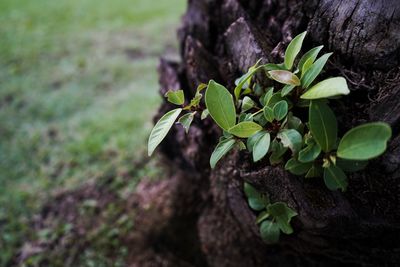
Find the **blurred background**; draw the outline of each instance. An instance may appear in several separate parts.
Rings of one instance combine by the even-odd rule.
[[[185,0],[56,0],[0,0],[0,266],[12,266],[17,264],[15,259],[25,253],[26,260],[22,266],[34,266],[43,260],[39,246],[27,245],[27,240],[35,240],[37,245],[59,238],[75,226],[64,221],[57,223],[57,227],[42,227],[40,231],[34,229],[35,216],[50,197],[92,182],[97,184],[108,177],[121,177],[125,182],[121,196],[126,195],[127,188],[133,191],[140,177],[157,177],[157,166],[154,160],[148,161],[146,150],[147,137],[152,126],[152,118],[162,98],[158,95],[157,70],[158,58],[163,54],[174,54],[177,50],[176,30],[186,5]],[[47,266],[67,266],[68,259],[77,266],[123,266],[126,252],[120,244],[110,248],[111,237],[117,226],[106,223],[101,232],[91,233],[86,241],[88,249],[71,259],[71,252],[59,251],[53,256],[47,255]],[[85,199],[83,207],[97,206],[95,199]],[[111,218],[112,223],[117,222],[126,226],[120,217]],[[105,243],[98,236],[107,236]],[[111,261],[108,250],[113,250]]]

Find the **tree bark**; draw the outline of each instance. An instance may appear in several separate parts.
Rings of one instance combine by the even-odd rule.
[[[366,169],[349,176],[349,188],[345,193],[329,191],[320,179],[306,179],[291,175],[280,166],[272,167],[265,161],[255,164],[246,152],[232,152],[211,171],[209,164],[209,158],[221,132],[210,119],[202,121],[196,117],[188,135],[179,127],[174,127],[162,144],[160,150],[170,172],[164,181],[152,183],[143,182],[139,189],[136,204],[138,208],[136,235],[131,258],[132,266],[334,266],[341,265],[364,266],[397,266],[400,261],[400,22],[400,0],[308,0],[189,0],[187,11],[183,18],[179,34],[181,61],[175,63],[162,58],[159,66],[161,95],[169,89],[183,89],[187,97],[193,96],[198,84],[213,79],[232,89],[235,80],[260,58],[265,62],[282,63],[284,50],[293,37],[304,30],[309,31],[302,51],[323,44],[325,51],[333,51],[334,55],[328,64],[324,76],[343,75],[348,82],[352,93],[332,107],[338,117],[340,133],[363,122],[380,120],[388,122],[392,126],[393,136],[386,153],[370,163]],[[242,189],[244,180],[251,183],[259,190],[269,195],[272,201],[286,201],[299,215],[293,219],[294,235],[282,235],[278,245],[267,245],[262,242],[255,221],[255,215],[248,206]],[[165,101],[160,108],[157,118],[173,107]],[[258,77],[263,84],[268,82]]]

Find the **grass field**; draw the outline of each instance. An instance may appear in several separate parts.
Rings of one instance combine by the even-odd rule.
[[[177,47],[175,31],[185,7],[185,0],[160,0],[155,2],[146,0],[57,0],[1,0],[0,5],[0,266],[4,266],[14,254],[23,241],[31,234],[28,223],[31,216],[54,190],[76,187],[88,180],[101,176],[111,169],[123,172],[132,168],[132,163],[144,156],[146,139],[152,124],[151,119],[160,101],[157,91],[158,87],[156,68],[159,56],[166,51]]]

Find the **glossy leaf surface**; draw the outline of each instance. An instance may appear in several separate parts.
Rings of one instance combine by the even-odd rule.
[[[234,147],[235,141],[234,139],[230,138],[229,138],[219,142],[213,152],[210,158],[210,164],[211,168],[214,168],[219,160],[224,156]]]
[[[337,121],[335,115],[328,105],[321,101],[312,101],[309,110],[309,123],[310,129],[315,140],[319,145],[324,152],[330,152],[336,144],[337,136]]]
[[[307,32],[303,32],[295,37],[289,44],[285,52],[284,60],[284,64],[286,68],[286,69],[290,70],[292,68],[294,61],[296,57],[300,51],[302,46],[302,44]]]
[[[279,132],[277,136],[281,141],[281,142],[284,146],[289,148],[292,152],[294,154],[295,154],[301,149],[302,143],[302,137],[300,133],[293,129],[284,129]]]
[[[179,90],[173,91],[175,90],[169,90],[165,95],[165,96],[169,102],[178,105],[182,105],[184,102],[184,94],[183,90]]]
[[[209,114],[220,127],[225,130],[228,130],[235,125],[236,121],[236,112],[232,96],[228,90],[223,86],[211,80],[206,91],[205,97],[205,101]]]
[[[337,153],[338,157],[345,159],[354,160],[366,160],[374,158],[382,154],[386,149],[387,143],[391,137],[392,133],[390,126],[386,123],[380,122],[374,123],[369,123],[358,126],[350,130],[344,135],[339,144]]]
[[[297,213],[292,209],[288,207],[286,203],[282,202],[277,202],[268,206],[267,210],[269,214],[273,217],[281,231],[286,234],[290,234],[294,232],[290,224],[291,219],[297,215]]]
[[[254,134],[262,129],[262,127],[258,124],[254,122],[250,121],[244,121],[242,122],[241,122],[229,129],[228,132],[238,137],[245,138],[247,138]]]
[[[262,133],[255,143],[253,149],[253,154],[252,152],[253,157],[253,161],[256,162],[262,159],[268,152],[270,145],[270,135],[268,132],[262,131]]]
[[[331,190],[335,190],[340,189],[344,192],[347,188],[348,184],[347,178],[344,172],[338,167],[333,164],[331,164],[326,168],[324,168],[324,181],[327,187]]]
[[[170,111],[163,115],[153,128],[150,134],[148,141],[148,154],[150,157],[156,148],[158,146],[168,133],[170,129],[181,112],[182,110],[183,109],[179,108]]]
[[[320,82],[308,90],[302,95],[301,96],[302,99],[316,99],[327,98],[342,95],[346,95],[350,93],[350,91],[348,88],[346,80],[342,77],[336,77],[334,78],[330,78]]]
[[[325,54],[315,61],[304,74],[303,76],[302,74],[301,83],[303,88],[308,88],[315,79],[320,73],[325,65],[327,61],[332,54],[333,53],[328,53],[326,54]]]
[[[277,223],[273,222],[269,220],[266,220],[262,222],[260,226],[260,234],[264,242],[268,244],[274,244],[278,242],[279,241],[280,233],[280,229]]]

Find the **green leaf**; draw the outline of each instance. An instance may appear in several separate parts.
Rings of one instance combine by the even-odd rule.
[[[316,141],[324,152],[329,152],[335,147],[337,138],[337,121],[335,115],[328,105],[321,101],[311,101],[311,104],[309,108],[309,126],[313,136]]]
[[[242,95],[250,95],[248,94],[252,93],[252,89],[250,88],[245,88],[247,89],[243,90]]]
[[[271,152],[270,161],[271,165],[274,165],[279,163],[282,161],[282,157],[286,152],[289,149],[285,147],[284,148],[283,144],[274,139],[270,145],[272,153]]]
[[[259,124],[251,121],[243,121],[245,122],[241,122],[234,126],[229,129],[228,132],[238,137],[244,138],[248,138],[249,137],[255,133],[263,129],[262,128]]]
[[[268,213],[273,217],[281,231],[286,234],[290,234],[294,232],[290,224],[291,219],[296,216],[297,216],[297,213],[292,209],[288,207],[286,203],[282,202],[276,202],[276,203],[269,205],[267,208]]]
[[[265,118],[263,113],[258,113],[257,115],[253,116],[253,121],[257,123],[263,127],[265,127],[266,126],[268,122]],[[263,110],[260,111],[263,112]]]
[[[245,182],[244,185],[244,192],[248,199],[248,203],[250,207],[254,210],[259,211],[265,209],[266,207],[269,203],[269,201],[267,197],[257,191],[253,186],[248,183]]]
[[[253,161],[256,162],[262,159],[268,152],[270,144],[270,135],[268,132],[262,131],[263,135],[261,135],[255,143],[253,149]]]
[[[251,152],[252,152],[255,144],[258,140],[260,138],[264,135],[264,131],[261,131],[257,132],[248,138],[246,142],[248,151]]]
[[[260,99],[260,104],[261,102],[262,106],[264,106],[269,102],[273,95],[274,94],[273,87],[271,87]]]
[[[324,181],[327,187],[331,190],[335,190],[339,189],[343,192],[345,191],[348,185],[347,177],[346,176],[344,172],[338,167],[333,164],[330,164],[324,171]]]
[[[288,147],[292,152],[293,154],[297,154],[301,148],[302,146],[302,137],[300,133],[293,129],[284,129],[279,132],[277,136],[281,141],[284,147]]]
[[[302,74],[301,83],[303,88],[308,88],[315,79],[320,73],[325,65],[328,59],[332,54],[333,53],[327,53],[322,56],[317,60],[314,62],[312,66],[308,69],[306,73],[304,73],[304,77]]]
[[[259,69],[263,68],[263,66],[261,66],[257,67],[261,60],[262,59],[258,60],[254,66],[250,67],[247,73],[240,78],[239,77],[238,83],[234,90],[235,99],[238,100],[243,87],[253,76]]]
[[[150,157],[156,148],[161,142],[165,137],[181,112],[182,111],[181,107],[176,109],[172,110],[163,115],[153,128],[150,134],[148,142],[148,154]]]
[[[276,93],[275,93],[270,97],[268,101],[265,102],[265,106],[267,106],[271,108],[273,108],[274,105],[278,102],[284,99],[281,95],[281,94],[282,93],[278,92]]]
[[[248,198],[260,198],[261,194],[250,184],[246,182],[244,182],[244,190],[245,194],[247,197]]]
[[[204,109],[201,114],[201,120],[204,120],[206,118],[208,118],[206,117],[210,114],[209,113],[208,109]]]
[[[261,199],[255,198],[250,198],[248,199],[248,203],[250,207],[250,208],[256,211],[260,211],[264,209],[265,209],[265,202],[260,198]]]
[[[213,152],[210,158],[210,164],[211,168],[214,168],[219,160],[225,155],[234,147],[235,141],[234,139],[230,138],[229,138],[219,142]]]
[[[342,77],[337,77],[333,78],[330,78],[320,82],[307,91],[303,94],[301,96],[302,99],[316,99],[327,98],[340,95],[346,95],[350,93],[350,92],[348,88],[346,80]]]
[[[245,113],[241,113],[239,117],[238,123],[239,121],[239,123],[245,121],[253,121],[253,115],[251,114]]]
[[[294,117],[292,112],[289,112],[287,118],[287,128],[289,129],[293,129],[299,132],[299,133],[303,133],[304,127],[304,126],[302,122],[298,117],[295,116]]]
[[[297,86],[291,85],[286,85],[282,88],[281,95],[283,97],[291,93],[291,91]]]
[[[363,169],[368,165],[368,161],[361,161],[349,160],[338,158],[337,157],[336,164],[336,165],[346,172],[355,172]]]
[[[260,233],[261,237],[265,243],[270,244],[274,244],[278,242],[279,240],[280,234],[280,230],[278,224],[269,220],[266,220],[262,222],[260,226]]]
[[[180,123],[183,127],[184,128],[186,133],[188,133],[190,126],[193,120],[194,116],[197,113],[195,112],[191,112],[193,113],[188,113],[179,118],[178,123]]]
[[[288,111],[288,105],[286,101],[285,100],[281,100],[274,105],[273,110],[274,115],[275,119],[279,121],[283,119],[287,115]]]
[[[300,75],[301,79],[304,75],[302,74],[305,74],[312,65],[313,63],[313,59],[311,58],[309,58],[304,64],[301,70],[301,77]]]
[[[250,97],[246,96],[245,96],[242,101],[242,112],[245,112],[251,109],[256,106],[256,104]]]
[[[283,99],[280,93],[278,92],[274,94],[265,102],[265,105],[263,111],[264,116],[267,120],[267,121],[271,122],[275,119],[274,115],[273,108],[275,104]]]
[[[266,71],[275,70],[287,70],[284,68],[286,67],[281,64],[268,63],[262,66]]]
[[[205,102],[210,115],[219,126],[224,130],[228,130],[235,125],[236,121],[236,112],[232,96],[226,88],[212,80],[211,80],[206,91],[205,98]]]
[[[303,41],[307,32],[306,31],[298,35],[291,41],[286,50],[284,60],[284,64],[286,68],[286,69],[290,70],[292,68],[294,61],[296,57],[300,51],[302,46]]]
[[[313,165],[308,171],[305,176],[307,178],[321,177],[323,173],[323,170],[321,166],[316,166],[318,165],[314,164]]]
[[[268,122],[272,122],[274,119],[274,114],[273,109],[267,106],[266,106],[263,108],[263,112],[264,116]]]
[[[178,105],[183,105],[184,101],[184,94],[183,90],[178,90],[174,91],[172,90],[168,90],[170,91],[166,92],[165,96],[169,102]]]
[[[293,158],[292,158],[288,160],[285,165],[285,170],[287,170],[291,173],[295,175],[302,175],[306,173],[312,166],[312,162],[304,163],[300,162]]]
[[[321,148],[316,142],[312,142],[308,144],[307,145],[307,146],[301,150],[300,151],[298,156],[298,160],[303,163],[311,162],[315,160],[319,155],[321,152]]]
[[[318,54],[323,47],[323,45],[313,48],[303,55],[299,62],[298,67],[298,69],[302,72],[302,76],[304,74],[303,72],[304,66],[307,61],[313,63],[317,57]]]
[[[285,70],[271,70],[273,71],[269,71],[268,73],[272,79],[280,83],[290,85],[298,86],[300,85],[300,81],[298,77],[296,75],[289,71]]]
[[[238,86],[239,84],[247,74],[246,72],[245,74],[242,74],[244,75],[240,77],[234,80],[236,81],[234,82],[235,86]],[[241,90],[245,89],[244,90],[248,89],[249,85],[249,82],[245,82],[247,83],[244,83],[241,89]]]
[[[379,122],[374,123],[369,123],[358,126],[350,130],[344,135],[339,144],[337,153],[338,157],[345,159],[354,160],[366,160],[371,159],[377,157],[386,151],[387,143],[391,137],[392,133],[391,128],[387,123]]]

